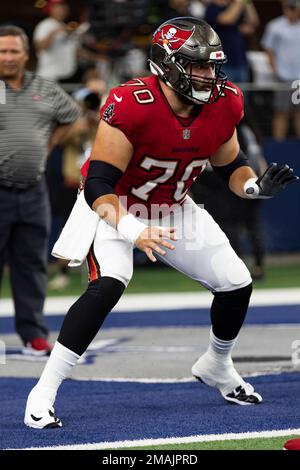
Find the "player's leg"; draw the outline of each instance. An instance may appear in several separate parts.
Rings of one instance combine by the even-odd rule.
[[[47,427],[61,427],[61,421],[55,415],[53,406],[59,386],[65,378],[69,376],[73,368],[90,343],[98,332],[107,315],[119,300],[132,275],[132,245],[116,237],[117,232],[104,222],[100,221],[94,243],[88,257],[90,281],[86,292],[76,301],[67,313],[57,340],[39,381],[30,393],[27,402],[24,421],[26,425],[40,429]]]
[[[243,380],[234,367],[231,355],[237,339],[239,331],[242,325],[247,312],[247,308],[252,290],[252,283],[247,286],[233,291],[219,292],[215,292],[211,310],[211,315],[212,327],[210,331],[209,344],[206,353],[201,356],[191,369],[194,376],[206,384],[218,388],[224,398],[228,401],[242,405],[259,404],[262,400],[261,396],[255,392],[253,386]]]
[[[212,327],[210,335],[208,350],[194,365],[192,369],[193,374],[207,384],[218,388],[226,400],[244,404],[258,403],[262,398],[254,392],[253,387],[245,382],[235,369],[232,362],[231,355],[237,336],[245,318],[252,289],[252,283],[250,273],[242,261],[233,250],[226,236],[208,213],[194,204],[189,198],[186,203],[183,218],[179,216],[175,217],[175,224],[179,238],[175,245],[175,250],[167,252],[166,256],[161,259],[190,277],[198,281],[212,292],[214,296],[211,309],[211,315]]]

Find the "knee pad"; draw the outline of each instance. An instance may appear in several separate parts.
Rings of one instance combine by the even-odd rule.
[[[236,257],[236,258],[229,262],[226,267],[226,276],[228,281],[233,287],[236,286],[248,286],[252,281],[250,273],[244,262],[240,258]]]
[[[250,273],[244,262],[239,258],[228,242],[219,247],[211,257],[211,267],[214,273],[215,278],[219,281],[213,285],[213,291],[222,292],[232,291],[249,285],[252,281]]]

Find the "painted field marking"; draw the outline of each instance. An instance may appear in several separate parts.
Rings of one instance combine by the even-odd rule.
[[[148,439],[138,440],[132,440],[109,442],[104,442],[85,444],[80,444],[60,446],[42,447],[34,447],[23,449],[24,450],[97,450],[110,449],[134,447],[147,446],[157,446],[169,444],[183,444],[199,442],[206,442],[230,440],[236,440],[260,438],[268,438],[292,435],[300,435],[300,428],[296,429],[292,429],[269,431],[238,433],[217,434],[201,435],[173,438]]]

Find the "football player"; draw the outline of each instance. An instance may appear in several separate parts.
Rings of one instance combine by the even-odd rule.
[[[252,282],[248,269],[232,249],[226,236],[208,213],[193,202],[186,193],[209,159],[215,170],[227,183],[232,191],[241,197],[269,198],[297,179],[287,165],[282,167],[272,164],[260,178],[256,176],[239,147],[235,129],[243,115],[243,97],[238,87],[228,81],[220,69],[226,60],[219,37],[205,21],[192,18],[176,18],[163,23],[153,35],[150,64],[152,76],[137,78],[111,90],[108,98],[101,110],[101,120],[90,159],[83,169],[85,177],[84,194],[87,204],[98,213],[100,220],[87,260],[89,267],[89,284],[87,290],[68,311],[52,353],[38,382],[29,394],[24,420],[26,425],[38,429],[62,426],[61,420],[54,413],[54,403],[58,388],[94,338],[107,315],[119,300],[132,277],[134,245],[145,252],[153,263],[158,258],[200,283],[212,292],[214,296],[211,308],[211,328],[208,349],[192,367],[193,375],[209,386],[216,387],[227,401],[243,405],[258,404],[263,400],[250,384],[245,382],[234,367],[231,355],[239,331],[244,321],[252,289]]]

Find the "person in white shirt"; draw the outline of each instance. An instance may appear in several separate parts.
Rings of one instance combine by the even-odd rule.
[[[42,77],[58,81],[69,79],[75,74],[77,67],[78,34],[70,29],[68,25],[64,22],[69,15],[69,6],[64,0],[49,0],[47,5],[48,9],[48,16],[38,24],[35,29],[33,38],[37,53],[38,60],[36,73]]]
[[[267,51],[270,63],[275,76],[279,82],[286,85],[286,90],[280,90],[275,93],[274,100],[273,135],[276,140],[280,141],[284,139],[287,133],[291,111],[293,111],[293,122],[296,136],[300,138],[300,107],[293,99],[293,94],[295,91],[293,84],[300,79],[300,57],[299,53],[300,35],[300,0],[283,0],[283,15],[271,21],[267,24],[265,32],[262,39],[262,46]]]

